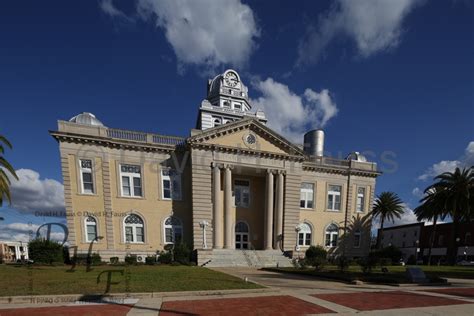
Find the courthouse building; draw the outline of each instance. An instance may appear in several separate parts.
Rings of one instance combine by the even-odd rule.
[[[107,127],[91,113],[82,113],[67,121],[58,120],[58,130],[49,132],[59,142],[69,234],[68,239],[70,246],[77,246],[78,253],[86,253],[90,246],[106,260],[114,256],[122,258],[128,253],[138,255],[143,258],[164,249],[166,245],[184,242],[194,250],[199,264],[216,265],[264,265],[289,263],[288,257],[300,255],[311,245],[321,245],[334,255],[342,254],[352,257],[361,257],[370,250],[370,226],[358,226],[358,219],[367,215],[373,201],[376,178],[379,174],[375,165],[356,152],[343,159],[336,159],[324,156],[324,131],[309,131],[301,141],[301,145],[292,143],[266,126],[267,120],[263,112],[252,108],[246,87],[235,70],[228,70],[208,82],[207,95],[198,109],[196,128],[186,132],[190,137],[176,137]]]

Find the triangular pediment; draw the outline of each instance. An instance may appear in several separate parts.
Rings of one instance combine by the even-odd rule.
[[[301,149],[284,138],[257,120],[252,118],[244,118],[244,119],[206,130],[199,134],[193,136],[188,139],[188,143],[192,145],[198,145],[228,149],[241,150],[254,152],[288,156],[298,156],[303,158],[304,154]]]

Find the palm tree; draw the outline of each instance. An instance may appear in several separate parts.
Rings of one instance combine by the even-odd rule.
[[[445,172],[435,177],[436,182],[428,189],[434,188],[432,189],[443,191],[442,200],[447,211],[453,221],[453,232],[450,244],[448,256],[451,264],[454,265],[456,261],[457,253],[457,243],[459,223],[465,221],[469,221],[472,219],[474,211],[473,207],[474,191],[474,167],[468,168],[456,168],[454,172]]]
[[[424,192],[425,196],[420,200],[421,205],[414,209],[414,212],[417,217],[417,221],[433,221],[433,228],[431,234],[429,243],[428,260],[428,265],[431,265],[431,255],[434,244],[436,232],[436,227],[438,219],[444,220],[448,214],[445,205],[445,201],[446,191],[439,188],[434,188],[428,187]]]
[[[384,224],[386,220],[393,222],[395,218],[400,218],[405,211],[402,200],[398,196],[395,192],[382,192],[376,199],[371,213],[373,218],[379,218],[381,223],[380,233],[377,240],[377,245],[381,245],[381,240],[383,237],[383,230]]]
[[[11,143],[7,140],[4,136],[0,135],[0,208],[3,203],[3,197],[5,196],[10,203],[11,201],[11,197],[9,187],[11,183],[9,178],[7,174],[8,173],[16,179],[18,180],[18,176],[16,174],[14,169],[11,165],[3,156],[5,150],[5,146],[11,149],[12,147]]]

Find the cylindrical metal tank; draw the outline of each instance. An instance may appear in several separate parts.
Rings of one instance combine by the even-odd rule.
[[[320,129],[316,129],[308,132],[304,135],[304,149],[305,153],[311,156],[323,156],[324,148],[324,131]]]

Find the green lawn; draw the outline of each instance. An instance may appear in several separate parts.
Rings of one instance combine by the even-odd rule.
[[[287,273],[310,275],[315,277],[332,279],[345,282],[349,282],[357,279],[368,282],[383,283],[409,283],[405,273],[407,267],[419,267],[424,271],[428,278],[432,279],[432,282],[440,282],[439,278],[451,278],[474,279],[474,267],[448,266],[387,266],[388,273],[382,273],[380,266],[374,269],[371,274],[363,274],[359,266],[350,266],[348,270],[344,273],[340,273],[337,266],[328,265],[321,271],[316,271],[311,267],[303,269],[289,268],[271,268],[268,270]]]
[[[201,267],[185,266],[93,266],[92,271],[86,272],[86,266],[77,266],[74,272],[69,272],[70,266],[33,266],[29,267],[23,266],[0,265],[0,296],[33,295],[64,294],[96,294],[105,293],[107,285],[107,271],[101,275],[99,284],[97,280],[100,273],[110,270],[123,271],[123,275],[119,273],[113,273],[111,278],[110,293],[186,291],[201,290],[248,289],[261,288],[261,286],[253,283],[247,283],[236,277]]]

